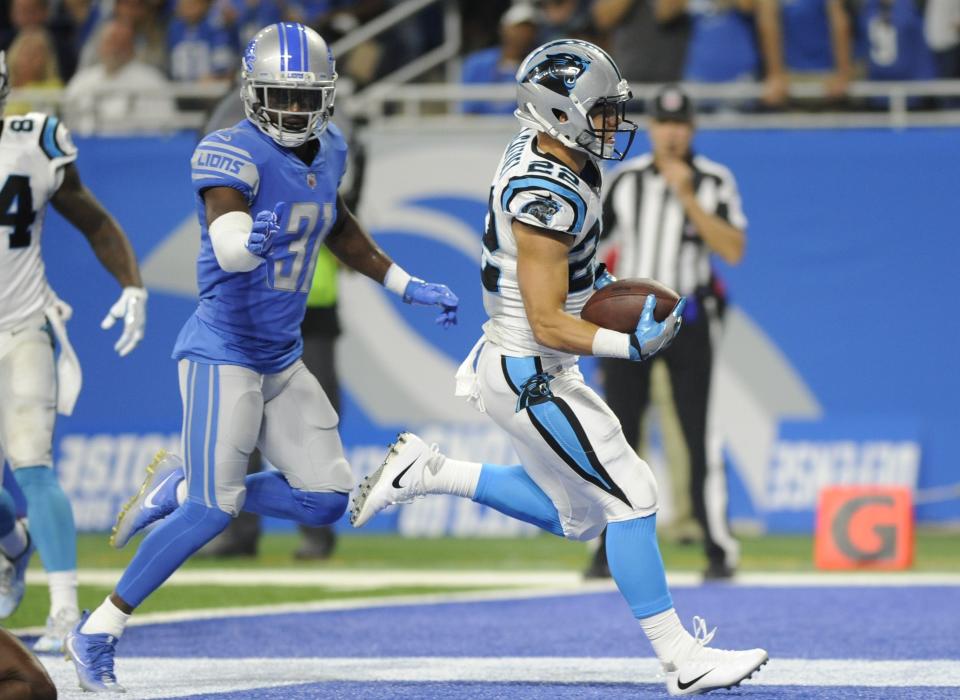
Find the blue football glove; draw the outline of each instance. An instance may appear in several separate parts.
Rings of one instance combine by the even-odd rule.
[[[643,310],[636,329],[630,338],[630,346],[631,361],[643,361],[647,360],[660,351],[668,347],[679,332],[681,327],[683,310],[686,304],[686,298],[682,296],[669,316],[663,322],[656,322],[653,315],[657,300],[656,295],[650,294],[646,299]]]
[[[283,210],[286,206],[285,202],[278,202],[273,211],[265,210],[259,212],[255,217],[251,232],[245,245],[249,252],[258,257],[269,258],[276,238],[280,230],[280,221],[283,215]]]
[[[457,324],[457,312],[459,301],[458,297],[445,285],[425,282],[417,278],[411,278],[406,287],[402,299],[405,303],[417,305],[440,306],[442,311],[435,322],[446,328]]]
[[[609,271],[604,263],[600,263],[596,270],[595,275],[594,289],[598,290],[618,280]]]

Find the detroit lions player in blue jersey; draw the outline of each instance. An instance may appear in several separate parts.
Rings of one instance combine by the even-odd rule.
[[[200,303],[179,334],[173,354],[178,364],[184,418],[182,436],[183,468],[155,469],[121,523],[125,539],[155,516],[140,517],[144,512],[172,513],[146,537],[113,593],[91,614],[84,614],[66,642],[83,688],[100,692],[122,692],[114,673],[114,647],[130,614],[192,554],[221,531],[241,509],[317,526],[332,523],[343,514],[354,481],[337,432],[338,417],[318,382],[301,361],[302,341],[300,330],[319,246],[324,243],[344,264],[385,285],[409,303],[440,306],[440,324],[455,324],[458,299],[446,286],[426,283],[402,271],[367,235],[336,192],[345,168],[346,143],[329,120],[333,106],[336,74],[332,55],[321,37],[302,25],[287,22],[263,28],[251,41],[244,55],[242,92],[247,120],[203,138],[192,157],[192,174],[202,234],[198,265]],[[257,446],[278,471],[245,476],[249,455]],[[178,508],[177,490],[185,499]]]

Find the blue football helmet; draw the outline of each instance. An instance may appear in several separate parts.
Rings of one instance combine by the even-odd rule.
[[[333,55],[326,42],[313,30],[299,23],[284,22],[271,25],[259,31],[249,43],[243,55],[241,96],[247,118],[280,146],[291,148],[299,146],[314,138],[318,138],[326,128],[333,111],[337,75]]]

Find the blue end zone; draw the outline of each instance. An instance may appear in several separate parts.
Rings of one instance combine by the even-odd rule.
[[[487,656],[651,657],[650,647],[619,594],[613,592],[516,600],[385,607],[174,623],[129,628],[122,641],[120,656],[243,658],[247,657],[296,658],[322,657]],[[957,589],[946,587],[902,588],[768,588],[715,585],[673,591],[677,611],[686,626],[695,614],[704,617],[710,626],[719,626],[715,644],[722,648],[766,647],[772,658],[925,660],[930,659],[960,659],[960,636],[956,635],[955,616],[944,612],[955,610]]]

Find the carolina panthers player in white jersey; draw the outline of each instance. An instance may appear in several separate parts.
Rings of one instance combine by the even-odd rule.
[[[111,595],[91,614],[84,614],[66,641],[83,689],[98,692],[122,692],[114,672],[115,645],[132,611],[167,579],[190,555],[219,533],[241,509],[316,526],[334,523],[345,510],[354,481],[337,432],[338,417],[318,381],[303,364],[300,328],[320,246],[324,244],[345,264],[380,283],[409,303],[440,307],[439,324],[455,324],[458,299],[445,285],[427,283],[401,270],[367,235],[337,193],[345,169],[346,143],[330,119],[334,101],[336,73],[332,54],[318,33],[297,23],[280,23],[259,31],[243,56],[242,93],[247,118],[231,128],[212,133],[200,141],[191,163],[202,237],[197,267],[200,303],[181,331],[175,346],[183,405],[183,461],[167,459],[154,466],[141,490],[121,516],[114,536],[121,545],[152,521],[164,519],[145,539]],[[279,470],[246,476],[248,459],[255,446]]]
[[[76,165],[77,151],[65,126],[54,116],[32,112],[22,116],[5,116],[0,124],[0,452],[13,469],[15,480],[26,498],[31,536],[14,520],[11,497],[0,488],[0,607],[0,619],[12,613],[23,595],[24,572],[35,546],[47,571],[51,602],[46,631],[33,646],[37,652],[60,652],[66,634],[78,618],[76,571],[76,533],[71,506],[54,473],[52,457],[52,437],[56,413],[70,414],[80,388],[80,367],[64,329],[72,309],[58,298],[48,283],[40,250],[47,201],[86,237],[101,263],[122,287],[122,293],[101,324],[106,329],[122,318],[125,329],[114,347],[122,357],[131,351],[143,336],[146,295],[130,243],[115,221],[81,181]],[[4,53],[0,52],[0,112],[10,91]],[[54,341],[60,346],[59,358],[55,360]]]
[[[607,525],[607,549],[611,573],[665,669],[669,694],[684,695],[737,685],[768,660],[765,650],[727,651],[707,647],[712,637],[701,618],[694,618],[695,637],[684,630],[673,607],[656,538],[657,487],[650,469],[626,442],[617,419],[596,393],[585,384],[577,365],[577,356],[587,354],[645,361],[669,344],[680,329],[683,299],[663,323],[653,320],[655,297],[649,296],[635,332],[626,334],[604,329],[579,318],[580,309],[594,290],[613,280],[594,260],[600,229],[600,159],[623,159],[637,127],[625,119],[625,106],[632,93],[611,58],[600,48],[582,41],[560,40],[543,45],[527,57],[517,73],[517,116],[525,127],[506,149],[492,186],[483,244],[482,282],[488,318],[480,341],[458,371],[458,394],[469,397],[509,435],[522,465],[504,466],[449,459],[414,435],[405,432],[391,448],[381,468],[363,484],[352,508],[353,523],[359,527],[390,503],[404,503],[428,494],[445,493],[470,498],[558,535],[574,539],[592,539]],[[628,141],[618,149],[618,134]]]

